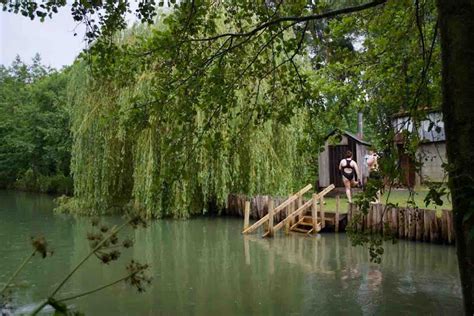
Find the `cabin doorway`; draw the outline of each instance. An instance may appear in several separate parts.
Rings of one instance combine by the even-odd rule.
[[[339,170],[339,164],[341,159],[345,158],[346,151],[350,150],[349,145],[335,145],[333,146],[329,146],[329,161],[330,183],[334,184],[337,187],[344,187],[341,174]]]
[[[404,153],[404,149],[403,146],[398,145],[399,159],[399,165],[401,172],[401,184],[406,187],[411,187],[412,189],[415,185],[416,178],[415,167],[413,162],[411,158],[408,154]]]

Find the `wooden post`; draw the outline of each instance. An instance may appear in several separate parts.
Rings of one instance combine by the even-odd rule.
[[[443,243],[447,243],[448,241],[448,215],[446,210],[444,210],[442,211],[441,222],[441,238]]]
[[[317,233],[316,229],[317,227],[317,194],[313,194],[312,199],[312,219],[313,229],[313,233]]]
[[[335,222],[335,231],[336,233],[339,232],[339,215],[340,201],[340,197],[338,194],[336,197],[336,205]]]
[[[290,203],[287,207],[286,216],[287,218],[293,211],[293,209],[294,203]],[[292,222],[290,221],[286,223],[285,228],[285,234],[288,235],[290,231],[290,226],[291,228]],[[288,198],[291,198],[292,195],[290,194]]]
[[[302,205],[303,204],[302,201],[302,195],[298,196],[298,197],[296,201],[297,201],[296,209],[299,209]],[[300,214],[296,220],[297,221],[299,221],[304,215],[305,214],[301,214],[301,216]]]
[[[250,208],[250,201],[246,201],[245,203],[244,218],[244,226],[243,228],[244,230],[249,227]]]
[[[386,234],[390,234],[391,232],[391,215],[390,208],[379,203],[380,218],[381,218],[382,223],[381,230],[380,232],[385,235]]]
[[[267,212],[266,216],[268,217],[269,217],[270,210],[269,206],[270,206],[268,198],[268,196],[263,196],[264,200],[263,205],[266,205]],[[263,227],[264,231],[268,231],[268,223],[270,222],[266,221],[263,225]],[[263,219],[265,216],[262,216]]]
[[[391,217],[392,227],[391,225],[392,230],[391,232],[393,236],[396,236],[398,233],[398,212],[397,208],[393,207],[391,210]]]
[[[409,208],[408,210],[409,214],[409,231],[408,238],[411,240],[415,240],[416,236],[416,226],[415,211],[413,208]]]
[[[438,242],[439,237],[439,233],[438,232],[439,228],[436,213],[436,211],[429,211],[430,213],[430,241],[433,242]]]
[[[356,204],[352,204],[353,210],[355,210],[356,213],[359,214],[359,221],[357,223],[357,231],[359,232],[363,232],[364,218],[364,216],[362,212],[358,206]]]
[[[423,210],[423,241],[428,242],[430,241],[430,220],[429,211],[427,210]]]
[[[416,224],[416,239],[417,241],[421,241],[423,240],[424,232],[424,214],[422,210],[418,209],[416,209],[416,214],[415,218]]]
[[[321,220],[321,228],[324,228],[325,226],[325,214],[324,210],[323,201],[322,199],[319,199],[320,216]]]
[[[347,219],[347,221],[348,225],[351,222],[352,218],[352,204],[350,203],[348,203]]]
[[[404,221],[405,228],[404,229],[405,233],[404,237],[405,239],[409,239],[410,231],[410,215],[409,208],[404,208],[404,214],[405,212]]]
[[[405,217],[406,215],[403,209],[399,208],[398,209],[398,236],[400,239],[404,239],[405,237]]]
[[[270,199],[268,205],[268,212],[269,216],[268,225],[268,230],[269,236],[273,236],[274,212],[274,204],[272,199]]]
[[[452,211],[448,210],[443,210],[443,212],[447,211],[447,219],[448,237],[448,242],[449,244],[453,243],[454,240],[453,225]]]
[[[297,198],[298,195],[301,195],[308,191],[312,188],[312,187],[311,183],[294,195],[289,199],[284,202],[274,209],[275,214],[281,211],[282,210]],[[268,218],[269,218],[268,214],[263,214],[263,206],[262,208],[262,212],[258,214],[261,218],[256,222],[253,224],[241,233],[246,234],[253,232],[254,231],[263,224],[268,222]],[[328,192],[333,189],[334,189],[334,185],[330,186],[321,192]],[[257,198],[257,202],[258,204],[258,200]],[[258,210],[258,206],[257,204],[257,208]]]

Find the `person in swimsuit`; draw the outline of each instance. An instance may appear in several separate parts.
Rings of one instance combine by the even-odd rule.
[[[371,182],[375,185],[379,187],[382,185],[382,179],[381,175],[379,171],[378,159],[379,157],[377,153],[373,150],[369,150],[369,152],[367,156],[367,164],[369,171],[369,181]],[[375,204],[376,203],[380,203],[381,193],[379,189],[376,194]]]
[[[346,158],[341,160],[339,165],[339,169],[342,174],[342,179],[345,187],[346,195],[350,204],[352,202],[351,189],[352,186],[356,186],[361,179],[359,169],[357,164],[352,158],[352,152],[347,150],[346,154]],[[356,182],[356,175],[358,180]]]

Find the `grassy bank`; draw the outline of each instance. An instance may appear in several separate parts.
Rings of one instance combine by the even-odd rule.
[[[383,204],[392,203],[401,207],[407,207],[412,205],[409,201],[413,200],[416,206],[423,209],[441,210],[442,209],[452,209],[452,205],[450,200],[446,197],[442,198],[443,202],[443,206],[437,206],[433,204],[426,206],[424,200],[428,192],[427,188],[417,188],[411,200],[409,191],[405,189],[394,189],[390,192],[386,192],[383,194],[382,201]],[[336,199],[332,197],[325,198],[325,203],[324,207],[325,211],[332,212],[336,211]],[[348,202],[345,193],[340,193],[340,213],[347,213],[347,206]],[[355,201],[357,197],[357,193],[353,200]]]

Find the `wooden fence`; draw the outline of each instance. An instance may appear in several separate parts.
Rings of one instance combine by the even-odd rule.
[[[435,243],[454,244],[455,240],[453,222],[453,213],[449,210],[442,210],[438,211],[422,209],[408,208],[399,208],[389,207],[385,210],[385,205],[377,204],[373,204],[370,209],[367,215],[359,214],[363,218],[356,228],[361,231],[367,231],[373,233],[389,232],[395,235],[397,238]],[[241,195],[232,194],[228,196],[227,207],[223,214],[235,216],[244,217],[245,202],[250,200],[250,219],[259,220],[268,214],[268,208],[271,199],[274,205],[279,205],[289,198],[285,197],[257,196],[251,198]],[[347,218],[349,221],[360,212],[354,204],[349,204]],[[286,212],[282,212],[274,215],[276,224],[286,217]],[[321,223],[328,223],[327,218]],[[325,230],[332,230],[335,226]],[[344,226],[340,227],[343,231]]]
[[[437,243],[454,244],[454,238],[453,215],[451,210],[443,210],[439,211],[413,208],[403,208],[387,207],[381,204],[372,204],[367,214],[363,215],[354,204],[349,204],[348,215],[349,222],[356,217],[362,217],[361,220],[357,221],[356,230],[365,232],[376,233],[391,233],[400,239],[404,239]]]

